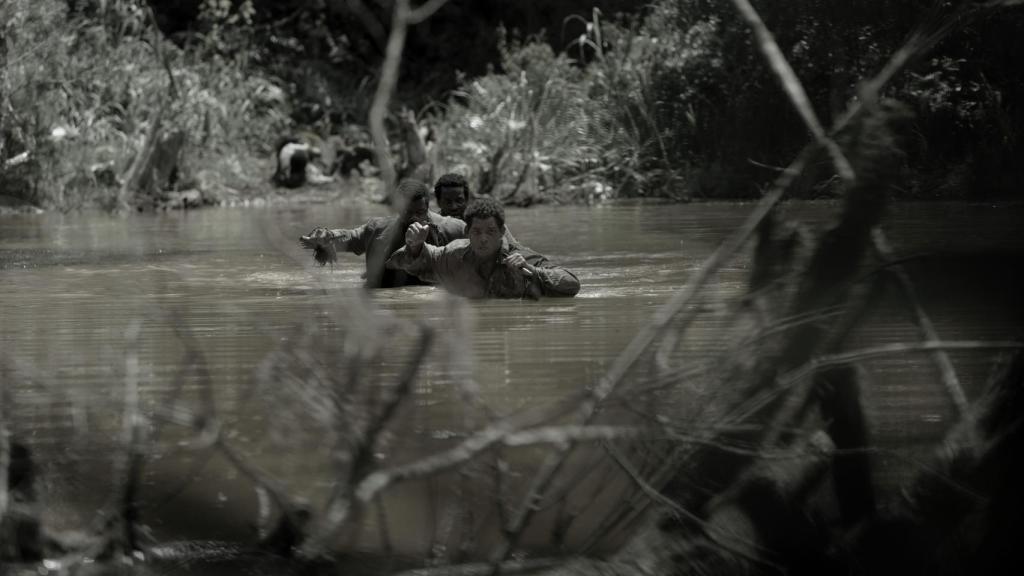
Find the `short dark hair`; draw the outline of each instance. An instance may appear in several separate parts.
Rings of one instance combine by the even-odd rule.
[[[429,187],[422,181],[411,179],[404,179],[398,185],[396,191],[396,197],[404,199],[409,202],[415,201],[427,196],[429,192]]]
[[[469,201],[470,192],[467,179],[463,175],[456,173],[445,173],[436,181],[433,190],[436,199],[440,202],[440,194],[442,189],[448,187],[448,188],[461,187],[463,191],[464,198]]]
[[[479,197],[470,202],[465,211],[463,219],[465,221],[467,230],[471,226],[474,219],[479,218],[483,219],[493,217],[500,228],[505,225],[505,216],[502,204],[492,197]]]

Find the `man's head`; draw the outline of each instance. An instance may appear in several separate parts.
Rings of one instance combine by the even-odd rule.
[[[503,208],[500,202],[490,197],[482,197],[474,200],[465,208],[464,219],[467,225],[466,232],[471,248],[476,256],[484,258],[496,255],[500,249],[505,229],[505,217]]]
[[[459,218],[463,218],[464,212],[469,201],[469,187],[466,178],[460,174],[454,173],[446,173],[439,178],[434,186],[434,193],[441,215]]]
[[[403,214],[404,219],[408,222],[417,221],[424,222],[428,221],[429,197],[429,189],[427,185],[421,181],[408,179],[400,182],[397,187],[396,192],[397,197],[404,200],[406,204]]]

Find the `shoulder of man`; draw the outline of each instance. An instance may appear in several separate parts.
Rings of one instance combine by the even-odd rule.
[[[449,251],[468,250],[470,247],[470,241],[465,238],[458,238],[448,243],[444,248]]]
[[[365,227],[376,235],[380,235],[397,221],[399,217],[392,215],[388,216],[379,216],[371,218],[366,222]]]
[[[369,227],[378,228],[382,228],[386,227],[397,220],[397,216],[393,215],[386,216],[379,216],[373,217],[368,220],[366,224]]]
[[[535,266],[549,264],[549,259],[545,256],[535,251],[530,248],[518,243],[508,245],[508,252],[517,252],[523,256],[528,263]]]
[[[460,237],[464,236],[465,226],[465,222],[460,219],[446,216],[432,211],[428,213],[432,224],[445,233],[455,237]]]

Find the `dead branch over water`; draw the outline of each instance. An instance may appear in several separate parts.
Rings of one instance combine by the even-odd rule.
[[[168,406],[145,418],[140,400],[139,359],[132,345],[138,326],[126,335],[123,414],[114,518],[87,546],[41,538],[38,516],[32,516],[31,457],[9,426],[16,399],[9,391],[18,378],[5,360],[0,366],[0,557],[33,572],[40,553],[72,572],[98,560],[173,569],[204,562],[202,546],[167,546],[142,540],[141,475],[164,427],[176,426],[189,438],[188,449],[216,451],[277,513],[261,512],[261,520],[277,519],[252,546],[230,549],[233,561],[255,565],[273,558],[283,573],[335,573],[341,540],[358,532],[363,514],[374,505],[385,551],[391,548],[384,496],[399,483],[443,475],[493,457],[493,505],[501,523],[500,539],[486,554],[464,560],[437,552],[434,566],[415,566],[404,574],[640,574],[645,575],[798,573],[901,574],[921,566],[948,574],[993,568],[990,558],[1015,554],[1010,536],[1019,530],[1024,387],[1024,357],[1018,353],[981,399],[970,402],[947,350],[1018,350],[1021,341],[942,341],[907,272],[891,266],[921,331],[922,341],[854,348],[849,335],[875,302],[876,279],[857,275],[873,254],[885,265],[897,258],[878,226],[884,207],[882,189],[894,178],[891,114],[877,99],[880,88],[930,44],[915,34],[878,76],[863,83],[871,95],[852,104],[829,133],[820,125],[797,79],[749,1],[733,0],[815,140],[786,169],[743,224],[653,317],[593,386],[561,405],[501,417],[483,401],[457,337],[445,367],[464,376],[457,384],[466,405],[461,438],[442,450],[401,463],[379,462],[377,455],[399,431],[400,415],[416,408],[409,398],[441,327],[404,325],[398,332],[412,340],[411,353],[391,379],[376,378],[369,368],[386,347],[373,336],[397,327],[366,312],[358,299],[330,313],[337,326],[364,326],[325,338],[320,325],[307,324],[263,362],[251,386],[273,401],[287,397],[293,407],[275,406],[276,417],[300,416],[302,426],[328,454],[331,488],[321,503],[309,504],[232,442],[213,402],[213,383],[200,347],[185,329],[179,330],[185,368],[168,395]],[[894,510],[882,509],[872,470],[875,453],[863,392],[871,387],[860,366],[873,358],[909,353],[929,354],[937,368],[942,388],[961,418],[926,466],[919,467]],[[732,344],[712,365],[695,368],[675,362],[674,354],[701,309],[695,305],[718,270],[743,251],[756,238],[748,290],[732,316]],[[593,477],[622,479],[621,502],[593,521],[580,549],[528,560],[525,534],[540,515],[559,509],[558,543],[582,520],[569,504],[571,489],[591,476],[566,472],[589,453],[600,459]],[[778,216],[775,206],[818,148],[827,150],[846,186],[844,203],[833,225],[813,241]],[[541,446],[548,453],[528,482],[513,482],[511,467],[495,450]],[[464,541],[454,548],[469,556],[474,527],[468,510],[446,511],[437,550],[456,533]],[[182,408],[186,368],[199,375],[199,409]],[[600,560],[573,556],[614,539],[617,551]],[[406,26],[444,2],[433,0],[414,13],[401,1]],[[591,489],[591,502],[609,488],[602,481]],[[464,328],[465,310],[454,302],[454,316]],[[468,488],[476,475],[465,474],[458,482]]]

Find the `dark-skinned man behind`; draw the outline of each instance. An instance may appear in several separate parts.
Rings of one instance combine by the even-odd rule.
[[[462,219],[466,208],[470,200],[470,193],[468,181],[463,175],[451,172],[442,175],[434,185],[433,191],[441,215],[456,218]]]
[[[471,193],[467,179],[461,174],[451,172],[442,175],[434,185],[434,193],[441,215],[456,218],[463,219],[465,210],[471,199]],[[504,238],[508,245],[511,252],[522,248],[506,225],[504,234]]]
[[[333,262],[336,250],[366,255],[365,287],[370,288],[386,288],[429,283],[402,270],[385,268],[385,262],[392,253],[403,246],[405,233],[411,224],[423,227],[426,238],[431,242],[443,246],[456,239],[464,237],[465,225],[461,220],[442,216],[429,210],[429,187],[417,180],[404,180],[397,187],[396,196],[407,199],[405,208],[400,215],[373,218],[355,229],[335,229],[317,228],[299,240],[303,247],[315,250],[315,257],[319,263]]]
[[[387,267],[434,278],[452,293],[472,298],[538,298],[542,296],[574,296],[580,291],[580,284],[576,276],[566,269],[552,264],[543,256],[524,247],[510,247],[505,236],[505,215],[501,204],[492,198],[484,197],[472,201],[464,212],[467,238],[454,241],[442,247],[429,242],[429,229],[416,221],[409,225],[405,235],[405,246],[393,254],[387,263]]]

